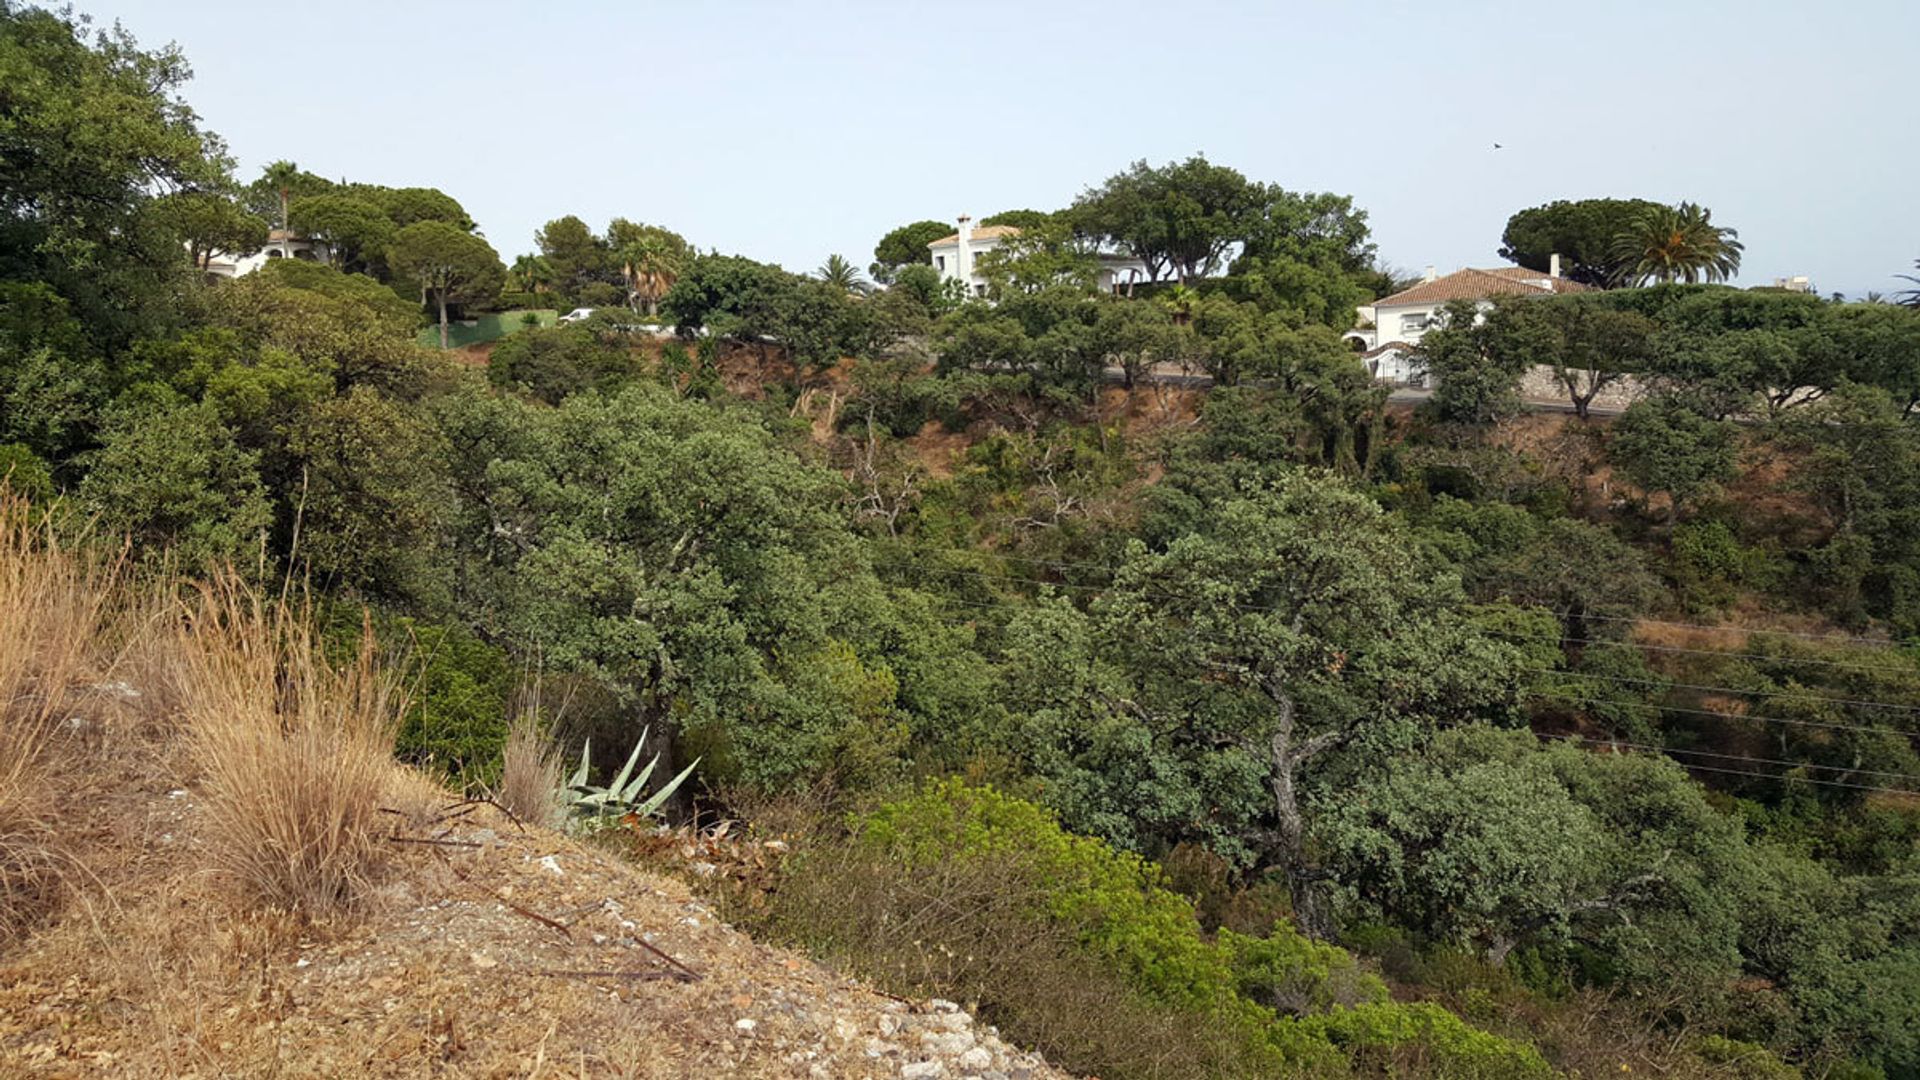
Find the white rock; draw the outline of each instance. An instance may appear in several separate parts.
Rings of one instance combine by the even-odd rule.
[[[928,1005],[930,1009],[936,1012],[947,1013],[958,1012],[961,1006],[951,1001],[936,998],[929,1000]]]
[[[900,1020],[895,1016],[888,1014],[881,1014],[879,1021],[879,1030],[883,1036],[893,1036],[900,1029]]]
[[[552,873],[559,876],[565,876],[563,871],[554,855],[550,854],[542,857],[539,861],[541,866]]]
[[[927,1061],[903,1065],[900,1074],[902,1080],[935,1080],[945,1075],[945,1067],[940,1061]]]
[[[961,1069],[977,1072],[984,1071],[990,1068],[992,1064],[992,1056],[989,1051],[982,1047],[977,1046],[968,1050],[959,1057],[957,1063]]]
[[[735,1021],[734,1027],[738,1030],[744,1033],[751,1033],[757,1026],[757,1022],[750,1018],[742,1018]]]
[[[928,1032],[921,1035],[922,1046],[930,1053],[948,1057],[958,1056],[974,1046],[974,1036],[969,1032],[960,1032]]]
[[[954,1012],[939,1015],[933,1018],[934,1026],[940,1029],[948,1031],[961,1031],[968,1030],[974,1021],[971,1016],[964,1012]]]

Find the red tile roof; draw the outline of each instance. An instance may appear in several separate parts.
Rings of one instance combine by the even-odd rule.
[[[1467,268],[1412,287],[1374,302],[1375,308],[1444,303],[1455,300],[1477,300],[1502,295],[1549,295],[1585,291],[1589,287],[1563,278],[1548,278],[1545,273],[1518,267],[1503,267],[1492,269]],[[1542,283],[1551,281],[1551,287]]]
[[[989,225],[975,228],[970,235],[974,241],[1000,238],[1019,234],[1020,228],[1008,225]],[[957,246],[959,236],[957,232],[930,243],[929,247],[953,245]]]

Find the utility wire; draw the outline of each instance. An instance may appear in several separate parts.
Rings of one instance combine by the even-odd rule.
[[[1859,664],[1821,658],[1772,656],[1767,654],[1665,645],[1628,640],[1597,639],[1568,636],[1551,639],[1538,635],[1521,635],[1511,631],[1493,629],[1491,633],[1540,641],[1554,640],[1597,647],[1618,648],[1751,660],[1767,663],[1814,665],[1873,673],[1892,674],[1914,674],[1920,671],[1913,666],[1899,667],[1889,665]]]
[[[1809,777],[1791,777],[1778,774],[1762,773],[1683,762],[1676,763],[1691,771],[1701,771],[1788,783],[1805,783],[1888,794],[1912,796],[1920,795],[1920,791],[1908,789],[1857,784],[1833,780],[1825,780]],[[1632,744],[1610,744],[1604,741],[1588,739],[1582,736],[1535,733],[1542,738],[1573,740],[1601,745],[1617,745],[1624,746]]]
[[[1800,701],[1866,708],[1875,708],[1920,713],[1920,705],[1885,702],[1779,690],[1758,690],[1600,674],[1564,673],[1581,677],[1634,685]],[[1108,586],[1053,582],[956,568],[944,568],[907,564],[908,569],[933,574],[959,575],[994,582],[1017,582],[1053,588],[1098,592],[1109,591]],[[1490,629],[1492,635],[1556,643],[1565,639],[1523,635],[1516,632]],[[1280,609],[1270,606],[1251,606],[1245,609],[1272,612]],[[1162,592],[1162,597],[1188,599],[1177,594]],[[1555,674],[1553,669],[1533,669]]]
[[[1635,616],[1615,616],[1581,613],[1581,618],[1596,621],[1679,628],[1710,632],[1770,635],[1796,638],[1829,645],[1848,644],[1869,646],[1881,649],[1902,648],[1904,643],[1883,638],[1731,625],[1718,625],[1654,619]],[[1120,568],[1109,564],[1062,560],[1053,560],[1014,555],[989,549],[950,547],[936,547],[938,551],[978,556],[1061,569],[1081,569],[1116,575]],[[1012,578],[1041,584],[1062,585],[1067,583],[1048,582],[1027,578]],[[1555,612],[1563,616],[1571,613]]]
[[[1526,693],[1528,698],[1560,700],[1582,705],[1601,705],[1700,716],[1724,720],[1786,725],[1813,729],[1868,734],[1908,740],[1920,738],[1920,732],[1867,725],[1731,712],[1642,701],[1617,701],[1590,694],[1574,694],[1563,691],[1535,690]],[[1567,680],[1619,681],[1618,677],[1540,668],[1523,668],[1524,673],[1560,677]],[[1008,610],[1008,606],[953,597],[940,597],[940,602],[978,609],[1012,618],[1020,613]],[[1007,622],[992,623],[999,629],[1006,629]],[[1226,645],[1230,643],[1209,640],[1210,644]],[[1633,680],[1637,683],[1648,683],[1650,680]]]
[[[1577,704],[1632,708],[1660,712],[1666,712],[1715,718],[1723,720],[1778,724],[1818,729],[1878,735],[1911,740],[1920,737],[1920,733],[1880,727],[1729,712],[1647,702],[1617,701],[1595,696],[1586,696],[1548,691],[1534,691],[1530,697],[1562,700]]]
[[[1535,733],[1547,738],[1572,739],[1592,743],[1657,753],[1707,757],[1761,765],[1775,765],[1790,768],[1811,768],[1846,773],[1878,776],[1920,784],[1920,775],[1892,771],[1867,769],[1848,766],[1769,758],[1694,749],[1653,745],[1574,734]]]
[[[1887,736],[1904,739],[1920,738],[1920,733],[1871,726],[1727,712],[1645,702],[1619,701],[1547,691],[1532,691],[1528,698],[1559,700],[1579,705],[1603,705],[1702,716],[1728,721],[1746,721]],[[1704,756],[1724,760],[1799,768],[1822,769],[1888,777],[1920,784],[1920,776],[1892,771],[1828,765],[1812,762],[1760,758],[1679,748],[1657,747],[1641,744],[1535,732],[1543,738],[1576,739],[1591,743],[1629,748],[1653,753]],[[1683,767],[1696,771],[1780,781],[1795,781],[1889,794],[1920,795],[1920,790],[1857,784],[1806,777],[1788,777],[1681,761]],[[943,602],[1014,616],[1017,612],[1007,612],[1007,606],[950,597],[940,597]],[[1598,677],[1547,669],[1523,669],[1531,673],[1581,678]]]

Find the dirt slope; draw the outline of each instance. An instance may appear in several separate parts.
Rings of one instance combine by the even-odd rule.
[[[461,804],[414,777],[393,797],[393,864],[372,909],[333,926],[300,926],[285,918],[241,912],[195,871],[195,795],[132,762],[115,786],[123,798],[80,816],[97,836],[86,881],[58,920],[0,959],[0,1076],[367,1077],[979,1077],[983,1080],[1061,1077],[1036,1057],[1016,1052],[949,1002],[907,1003],[875,992],[788,952],[758,944],[716,920],[686,889],[551,831],[521,827],[489,804]]]

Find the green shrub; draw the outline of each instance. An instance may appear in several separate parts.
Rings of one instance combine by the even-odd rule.
[[[1341,1048],[1362,1075],[1427,1075],[1457,1080],[1525,1080],[1552,1077],[1554,1072],[1534,1048],[1474,1028],[1436,1004],[1424,1003],[1373,1003],[1340,1009],[1294,1022],[1304,1031],[1319,1035]]]
[[[400,673],[406,704],[395,738],[395,754],[400,760],[462,780],[491,782],[496,778],[510,726],[510,699],[520,680],[503,650],[480,639],[462,627],[369,612],[346,605],[327,613],[325,643],[327,654],[337,660],[353,656],[363,633],[371,630],[383,660]]]
[[[42,503],[52,498],[55,490],[50,469],[30,448],[20,443],[0,444],[0,484],[31,502]]]
[[[835,904],[852,905],[872,947],[882,927],[940,958],[932,963],[880,947],[881,967],[969,972],[1009,949],[1009,941],[1061,940],[1072,946],[1067,965],[1095,961],[1088,978],[1118,980],[1139,997],[1106,1017],[1089,1016],[1067,1028],[1082,1040],[1140,1046],[1139,1030],[1089,1031],[1124,1012],[1156,1033],[1146,1044],[1166,1044],[1168,1010],[1190,1021],[1172,1030],[1205,1033],[1204,1040],[1179,1043],[1193,1058],[1172,1071],[1137,1056],[1093,1056],[1057,1061],[1106,1075],[1270,1075],[1283,1071],[1335,1077],[1349,1070],[1419,1072],[1437,1076],[1514,1080],[1552,1075],[1535,1049],[1473,1028],[1435,1004],[1393,1004],[1383,983],[1337,946],[1309,941],[1281,921],[1266,938],[1223,931],[1215,942],[1202,936],[1191,902],[1165,888],[1158,866],[1090,838],[1071,835],[1047,810],[996,791],[950,779],[867,814],[829,875],[816,866],[812,888],[782,889],[785,903],[826,886]],[[1037,1011],[1031,996],[1057,993],[1058,976],[1030,970],[957,981],[1017,1038],[1031,1038],[1052,1055],[1058,1050],[1015,1019]],[[879,913],[850,897],[874,871],[894,877],[882,906],[908,905]],[[850,939],[815,907],[811,927],[845,948]],[[975,931],[942,938],[963,917]],[[916,895],[931,903],[927,912],[907,902]]]
[[[1190,1008],[1213,1009],[1236,1002],[1237,978],[1228,952],[1201,939],[1191,903],[1160,886],[1159,869],[1133,854],[1117,851],[1097,840],[1068,834],[1045,808],[994,791],[950,779],[877,811],[866,821],[862,839],[912,868],[956,860],[1008,860],[1021,868],[1041,890],[1050,917],[1075,929],[1083,946],[1122,971],[1150,998]]]
[[[1721,1036],[1707,1036],[1696,1041],[1691,1048],[1694,1055],[1714,1068],[1714,1074],[1739,1080],[1799,1080],[1802,1072],[1781,1060],[1766,1047]]]
[[[1339,1007],[1387,1002],[1387,987],[1379,977],[1363,970],[1347,950],[1306,938],[1282,922],[1267,937],[1253,937],[1222,930],[1218,942],[1228,953],[1241,995],[1286,1015],[1304,1015]]]
[[[1698,521],[1678,524],[1672,534],[1672,573],[1689,608],[1698,612],[1727,607],[1735,601],[1743,588],[1767,589],[1778,576],[1778,560],[1763,549],[1742,544],[1727,524],[1717,521]]]

